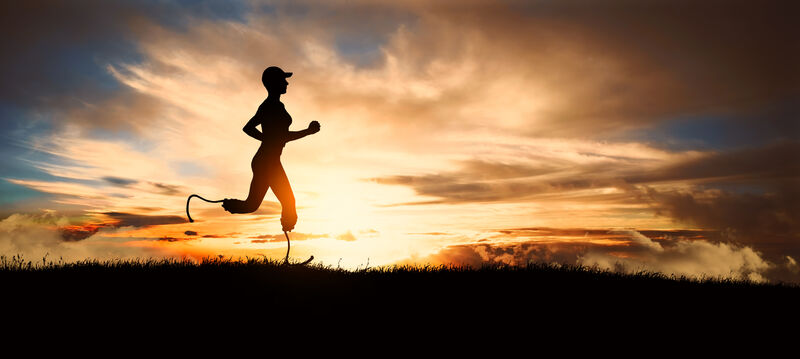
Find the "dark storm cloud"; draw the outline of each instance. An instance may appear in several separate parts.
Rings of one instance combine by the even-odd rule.
[[[719,241],[721,237],[718,231],[710,230],[638,230],[641,234],[658,242],[680,239],[697,240],[706,240]]]
[[[647,196],[658,213],[669,217],[680,223],[686,223],[706,228],[713,228],[722,231],[728,239],[743,243],[752,244],[772,256],[784,254],[800,257],[800,192],[800,180],[786,186],[773,188],[771,192],[759,194],[712,190],[697,190],[689,192],[667,191],[659,191],[648,187]]]
[[[708,153],[687,159],[670,162],[652,170],[643,171],[638,160],[619,159],[612,163],[592,164],[568,163],[543,169],[531,166],[491,163],[475,160],[467,162],[457,171],[420,175],[401,175],[373,178],[376,183],[412,187],[419,195],[434,196],[442,199],[431,203],[491,202],[496,201],[519,201],[533,196],[596,188],[613,187],[630,192],[622,197],[618,194],[606,195],[606,199],[621,201],[632,201],[636,186],[666,182],[680,182],[701,183],[712,186],[731,186],[744,185],[755,186],[767,191],[773,187],[791,187],[790,183],[800,181],[800,162],[796,159],[800,150],[800,142],[781,142],[760,147],[723,152]]]
[[[549,192],[549,187],[543,183],[507,182],[464,182],[465,178],[460,178],[453,176],[428,175],[430,176],[399,176],[375,179],[378,184],[400,184],[412,186],[419,195],[442,197],[441,201],[431,201],[419,202],[419,204],[448,203],[482,202],[523,200],[531,195]]]
[[[492,179],[508,179],[529,177],[551,173],[558,169],[555,165],[547,165],[535,166],[516,164],[508,164],[482,161],[473,159],[473,160],[461,161],[464,171],[471,173],[474,178],[487,180]]]
[[[494,163],[478,160],[464,161],[460,170],[451,172],[413,176],[403,175],[374,178],[370,180],[380,184],[411,186],[418,194],[443,198],[439,201],[419,202],[418,204],[510,201],[519,201],[532,196],[571,190],[609,186],[616,180],[597,176],[596,165],[578,166],[551,166],[545,168],[515,164]],[[546,174],[550,175],[545,178],[537,176]]]
[[[188,221],[184,218],[179,216],[161,215],[152,216],[118,212],[104,212],[103,214],[117,221],[110,226],[117,227],[125,227],[129,226],[138,227],[145,227],[172,224],[185,223]]]
[[[647,175],[629,178],[632,182],[642,184],[631,191],[653,206],[657,213],[671,218],[678,222],[722,231],[727,239],[742,243],[752,244],[773,258],[785,254],[800,257],[800,165],[797,155],[800,151],[800,143],[781,143],[760,148],[741,150],[715,154],[671,165]],[[676,190],[658,189],[652,185],[670,181],[689,182],[699,184],[691,189]]]
[[[443,201],[435,201],[432,203],[445,203],[518,200],[530,195],[549,192],[553,191],[552,184],[539,180],[529,180],[539,175],[556,173],[560,169],[554,165],[546,166],[532,166],[526,165],[497,163],[473,159],[466,161],[461,161],[461,170],[454,172],[414,176],[402,175],[374,178],[370,180],[380,184],[405,185],[414,188],[418,194],[441,197]],[[561,185],[571,185],[565,182]]]
[[[646,183],[666,181],[695,180],[715,181],[723,183],[728,182],[774,183],[775,181],[800,179],[800,162],[797,157],[800,152],[800,142],[780,142],[766,145],[762,147],[729,151],[709,154],[698,158],[684,161],[663,167],[655,171],[625,177],[626,182],[633,183]]]
[[[579,130],[580,125],[595,129],[606,127],[613,130],[691,113],[733,113],[740,117],[769,110],[773,104],[797,99],[800,88],[800,71],[796,65],[800,57],[800,44],[790,35],[800,31],[800,27],[794,17],[800,8],[794,1],[653,1],[641,2],[620,0],[608,1],[521,2],[511,6],[524,10],[510,18],[526,19],[532,31],[539,33],[560,29],[564,40],[581,39],[578,47],[584,49],[589,63],[593,57],[610,57],[624,68],[622,76],[604,82],[598,89],[601,93],[585,93],[597,97],[571,103],[554,114],[552,121],[568,121],[571,130]],[[484,26],[488,31],[509,36],[493,36],[498,42],[529,49],[533,43],[526,33],[519,31],[518,22],[507,20],[504,25],[490,15],[473,19],[477,23],[493,22]],[[765,118],[750,117],[747,124],[762,128],[797,128],[792,118]],[[582,100],[580,94],[573,100]],[[738,124],[731,120],[732,127]]]

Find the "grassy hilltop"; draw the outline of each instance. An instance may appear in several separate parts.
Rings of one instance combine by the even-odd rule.
[[[104,321],[113,326],[137,323],[147,329],[152,321],[191,321],[203,323],[250,322],[259,325],[291,325],[301,327],[315,322],[340,325],[373,327],[395,323],[430,323],[463,329],[514,324],[538,325],[537,330],[551,331],[550,326],[567,330],[577,323],[622,327],[633,325],[643,328],[668,323],[675,325],[715,325],[723,328],[741,321],[774,321],[793,311],[800,298],[800,286],[784,284],[761,284],[736,280],[675,278],[656,273],[622,274],[585,267],[531,263],[527,266],[488,266],[480,268],[449,266],[402,266],[347,270],[321,265],[289,266],[264,258],[237,260],[210,258],[199,263],[176,260],[145,260],[85,261],[74,263],[36,263],[5,257],[0,260],[0,283],[4,308],[13,308],[10,314],[52,321]]]

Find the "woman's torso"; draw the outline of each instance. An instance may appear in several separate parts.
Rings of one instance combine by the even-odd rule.
[[[255,157],[268,156],[280,156],[284,147],[288,137],[289,127],[292,123],[292,119],[282,103],[278,101],[265,100],[259,107],[256,115],[262,128],[263,137],[261,145]]]

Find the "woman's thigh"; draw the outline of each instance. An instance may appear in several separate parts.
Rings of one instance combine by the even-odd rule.
[[[269,188],[269,182],[270,169],[263,163],[259,162],[255,160],[251,163],[251,168],[253,172],[252,178],[248,195],[247,202],[256,202],[260,204]]]
[[[269,187],[271,188],[283,206],[294,205],[295,199],[288,178],[279,160],[277,163],[271,163],[269,173],[267,177]]]

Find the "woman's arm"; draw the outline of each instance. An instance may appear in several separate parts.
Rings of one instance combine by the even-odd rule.
[[[258,124],[257,116],[255,116],[249,120],[245,126],[244,125],[243,131],[250,136],[260,141],[263,141],[263,133],[259,131],[256,127],[259,123]]]
[[[310,134],[306,128],[305,130],[297,131],[288,131],[287,142],[299,139],[304,137]]]
[[[299,139],[311,134],[317,133],[320,129],[320,125],[317,121],[313,121],[309,124],[308,128],[300,131],[288,131],[287,142]]]

